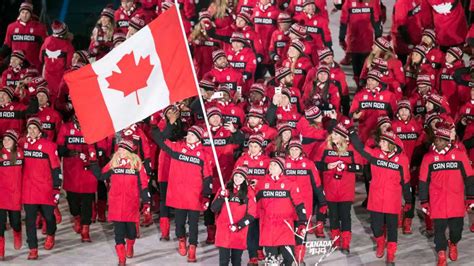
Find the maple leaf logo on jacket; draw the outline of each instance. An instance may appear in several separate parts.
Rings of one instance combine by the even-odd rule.
[[[153,69],[153,65],[150,63],[150,56],[143,58],[141,56],[137,65],[135,61],[134,53],[133,51],[123,56],[117,64],[120,70],[120,72],[113,71],[111,76],[107,77],[106,79],[109,84],[110,89],[118,90],[123,92],[125,97],[135,92],[137,104],[141,104],[140,103],[137,91],[148,86],[147,81]]]

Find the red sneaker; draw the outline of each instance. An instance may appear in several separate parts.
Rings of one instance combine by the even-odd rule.
[[[448,241],[449,258],[452,261],[456,261],[458,258],[458,253],[457,246],[456,244],[451,242],[452,241]]]
[[[187,261],[193,263],[197,261],[196,254],[196,245],[190,245],[188,251],[188,256]]]
[[[32,249],[30,249],[27,259],[30,260],[37,260],[38,258],[38,249],[36,248]]]
[[[181,237],[180,239],[179,237],[178,249],[178,253],[182,256],[186,256],[187,252],[186,242],[186,238],[185,237]]]
[[[53,248],[55,244],[55,236],[53,235],[47,235],[44,245],[45,250],[49,250],[53,249]]]

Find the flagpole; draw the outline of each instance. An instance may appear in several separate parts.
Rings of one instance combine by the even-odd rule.
[[[203,99],[199,85],[197,80],[197,76],[195,71],[194,66],[191,66],[194,80],[196,87],[198,91],[199,98],[206,126],[210,141],[212,151],[213,155],[216,165],[220,183],[222,190],[225,190],[225,186],[221,170],[214,143],[212,134],[207,116]],[[179,3],[175,0],[174,1],[179,19],[181,30],[185,43],[187,43],[187,39],[184,31],[184,27],[179,9]],[[234,224],[233,217],[230,208],[229,202],[227,197],[224,197],[225,202],[227,209],[228,214],[230,223]],[[186,49],[190,62],[193,62],[190,51],[188,45],[186,45]]]

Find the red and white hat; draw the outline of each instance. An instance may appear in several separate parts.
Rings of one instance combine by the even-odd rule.
[[[293,23],[290,28],[289,31],[289,32],[294,34],[299,38],[305,38],[307,33],[307,27],[299,24],[297,23]]]
[[[321,110],[316,106],[311,106],[305,110],[305,116],[307,120],[313,120],[321,116],[322,114]]]
[[[118,147],[121,148],[122,148],[132,153],[135,152],[135,146],[133,142],[129,140],[123,139],[118,143]]]
[[[270,162],[276,163],[281,169],[282,171],[285,170],[285,159],[281,157],[275,157],[271,159]]]
[[[379,37],[375,40],[374,44],[382,50],[382,51],[387,52],[392,51],[392,46],[390,41],[389,41],[384,37]]]
[[[293,40],[290,45],[290,47],[292,47],[299,51],[301,53],[299,54],[304,54],[306,48],[305,47],[304,43],[299,40]]]
[[[447,52],[448,53],[450,54],[458,60],[461,60],[463,56],[463,51],[458,47],[452,47],[448,49]]]
[[[115,32],[113,35],[113,45],[115,46],[119,43],[121,43],[125,41],[126,39],[126,35],[124,33],[120,32]]]
[[[317,70],[317,74],[316,72],[317,76],[319,73],[325,73],[329,75],[330,75],[330,67],[328,65],[323,64],[319,65],[319,66]]]
[[[25,56],[23,51],[21,50],[14,50],[11,55],[11,57],[15,57],[23,61],[25,60]]]
[[[37,91],[36,89],[37,94],[40,93],[44,93],[48,98],[48,100],[50,96],[50,92],[48,88],[44,86],[41,86],[37,88]]]
[[[8,129],[8,131],[7,129],[3,135],[3,139],[4,137],[8,137],[14,141],[15,143],[18,142],[19,136],[18,132],[12,129]]]
[[[244,45],[248,45],[247,39],[245,37],[241,32],[233,32],[230,39],[231,42],[240,42],[244,44]]]
[[[239,17],[245,21],[248,25],[252,25],[252,21],[251,16],[250,14],[244,11],[241,11],[237,16],[238,19]]]
[[[249,93],[256,92],[260,93],[263,96],[265,96],[265,91],[266,91],[265,87],[263,83],[257,82],[259,83],[256,83],[252,84],[249,90]]]
[[[288,124],[290,123],[284,122],[283,123],[279,123],[276,128],[278,132],[279,136],[280,135],[285,131],[289,130],[291,131],[294,129]]]
[[[278,17],[277,20],[278,23],[292,23],[292,18],[289,14],[285,12],[281,12]]]
[[[367,75],[367,79],[370,78],[376,80],[378,82],[382,81],[381,80],[382,75],[381,72],[375,69],[373,69],[369,71]]]
[[[303,151],[302,144],[300,140],[296,138],[292,138],[294,139],[291,139],[288,145],[288,149],[289,149],[293,147],[299,148],[302,152]]]
[[[262,135],[260,134],[254,134],[250,136],[248,141],[249,145],[251,143],[255,143],[259,145],[261,147],[263,147],[264,139]]]
[[[63,36],[67,34],[68,32],[68,28],[66,24],[65,23],[58,20],[54,20],[51,25],[52,30],[53,34],[53,35],[58,36]]]
[[[195,125],[191,126],[188,130],[188,132],[190,132],[194,134],[199,140],[202,140],[202,136],[204,135],[204,129],[201,127],[197,125]]]
[[[37,117],[32,117],[28,119],[27,122],[26,126],[27,128],[31,125],[33,125],[37,127],[41,132],[42,130],[42,124],[41,120]]]
[[[422,36],[427,36],[432,39],[435,44],[436,42],[436,32],[432,29],[425,29],[422,34]]]
[[[80,62],[85,64],[89,64],[90,63],[89,58],[89,52],[86,50],[77,50],[73,53],[76,53],[80,58]],[[115,33],[114,35],[114,42],[115,40]],[[125,36],[124,39],[125,41]]]
[[[449,141],[451,140],[451,131],[449,129],[442,127],[438,127],[437,129],[436,127],[435,134],[434,132],[436,138],[440,138]]]
[[[211,14],[207,11],[203,11],[199,12],[199,21],[206,20],[211,20],[212,18]]]
[[[14,88],[13,88],[9,86],[4,86],[6,87],[3,87],[0,91],[5,93],[9,96],[10,100],[13,100],[14,96]]]
[[[226,55],[225,52],[221,49],[219,49],[212,52],[212,58],[214,63],[221,57],[225,57],[226,59]]]
[[[322,49],[317,51],[319,60],[320,61],[324,60],[325,58],[329,56],[333,56],[333,51],[330,49],[326,47]]]
[[[218,115],[218,116],[222,117],[222,113],[220,109],[217,107],[214,106],[207,109],[207,117],[210,118],[214,115]]]
[[[115,12],[113,8],[113,5],[112,4],[108,4],[101,12],[100,16],[105,16],[111,19],[112,20],[114,20],[114,12]]]
[[[206,79],[202,79],[199,83],[199,87],[205,90],[206,91],[214,91],[215,89],[215,83],[213,81]]]
[[[419,74],[417,77],[416,84],[417,86],[422,85],[424,85],[432,87],[432,82],[430,76],[426,74]]]
[[[376,127],[379,128],[384,124],[387,123],[391,125],[391,121],[389,117],[387,116],[381,116],[377,118],[377,120]]]
[[[29,2],[32,2],[30,1],[23,1],[25,2],[21,3],[19,10],[20,13],[22,10],[26,10],[30,12],[31,14],[33,11],[33,4]]]
[[[398,101],[397,106],[397,111],[403,108],[405,108],[409,110],[410,110],[410,112],[412,111],[411,104],[409,100],[405,99]]]
[[[133,28],[138,31],[139,30],[143,28],[146,24],[144,17],[140,15],[136,15],[132,17],[129,22],[129,26]]]
[[[338,134],[342,136],[346,139],[348,140],[349,138],[349,132],[347,128],[341,123],[339,123],[334,127],[333,131]]]
[[[376,69],[382,72],[386,72],[388,69],[388,62],[382,58],[374,58],[372,62],[371,61],[371,66]]]
[[[247,115],[249,117],[256,117],[262,119],[264,119],[264,112],[263,108],[257,107],[251,107]]]
[[[412,52],[415,52],[421,55],[422,58],[425,58],[426,56],[427,51],[428,53],[428,48],[424,45],[418,45],[413,48]]]
[[[288,75],[291,74],[291,69],[287,67],[280,67],[276,69],[275,74],[275,79],[279,81],[284,78]]]
[[[248,171],[248,167],[244,166],[238,166],[233,170],[232,175],[233,176],[237,174],[243,175],[242,176],[246,179],[247,179]]]

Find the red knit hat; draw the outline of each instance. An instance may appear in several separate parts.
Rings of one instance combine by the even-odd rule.
[[[247,40],[244,35],[240,32],[233,32],[230,39],[231,42],[240,42],[244,44],[245,45],[249,44],[248,43]]]
[[[217,115],[221,117],[222,119],[222,113],[220,109],[214,106],[207,109],[207,115],[208,119],[212,117],[213,115]]]
[[[242,11],[236,16],[242,18],[248,25],[252,25],[252,21],[251,16],[250,14],[244,11]]]
[[[19,136],[18,132],[12,129],[8,129],[8,131],[7,129],[3,135],[3,139],[4,137],[8,137],[10,138],[16,143],[18,142]]]
[[[432,29],[425,29],[422,34],[422,36],[427,36],[433,40],[433,43],[436,43],[436,32]]]
[[[141,15],[136,15],[132,17],[129,22],[129,26],[133,28],[138,31],[143,28],[146,24],[144,17]]]
[[[199,83],[199,87],[205,90],[206,91],[214,91],[215,89],[215,83],[213,81],[205,79],[202,79]]]
[[[278,17],[277,20],[278,23],[292,23],[292,19],[290,15],[289,14],[285,12],[281,12]]]
[[[249,93],[256,92],[260,93],[263,96],[265,96],[265,92],[266,90],[264,84],[260,83],[256,83],[252,84],[249,90]]]
[[[212,18],[211,14],[207,11],[203,11],[199,12],[199,21],[206,20],[211,20]]]
[[[305,38],[307,33],[307,29],[306,26],[301,25],[297,23],[293,23],[290,28],[289,31],[289,32],[294,34],[299,38]]]
[[[39,72],[36,68],[32,67],[30,67],[26,69],[26,74],[25,72],[24,78],[33,78],[39,76]]]
[[[321,116],[322,114],[321,110],[316,106],[311,106],[305,110],[305,118],[308,120],[313,120]]]
[[[89,58],[89,52],[85,50],[77,50],[73,53],[76,53],[80,58],[80,62],[85,64],[89,64],[90,63]],[[115,35],[114,33],[114,37],[115,38]],[[124,39],[125,41],[125,36]],[[116,40],[114,39],[114,41]]]
[[[195,125],[191,126],[188,130],[188,132],[190,132],[194,134],[199,140],[202,140],[202,136],[204,135],[204,129],[201,127],[197,125]]]
[[[264,112],[263,108],[257,107],[251,107],[247,115],[249,117],[255,117],[259,118],[264,119]]]
[[[326,47],[322,49],[317,51],[319,60],[320,61],[324,60],[325,58],[329,56],[333,56],[333,54],[332,50]]]
[[[63,22],[56,20],[54,20],[51,25],[52,30],[53,34],[53,35],[58,36],[63,36],[67,34],[68,33],[68,29],[67,25]]]
[[[330,75],[330,67],[326,65],[322,64],[323,65],[319,65],[319,67],[318,67],[316,75],[318,75],[319,73],[323,73],[322,72],[327,74]]]
[[[14,96],[14,88],[13,88],[9,86],[4,86],[6,87],[3,87],[0,91],[5,93],[9,96],[10,100],[13,100]]]
[[[432,87],[432,84],[430,76],[425,74],[419,74],[417,77],[416,84],[417,86],[422,85],[424,85]]]
[[[226,59],[226,55],[225,52],[221,49],[219,49],[212,52],[212,58],[214,63],[221,57],[225,57]]]
[[[428,53],[428,48],[426,46],[422,45],[418,45],[413,48],[412,52],[416,52],[421,55],[422,58],[425,58],[426,56],[427,51]]]
[[[385,60],[381,58],[374,58],[372,62],[371,61],[371,66],[375,69],[376,69],[382,72],[386,72],[388,69],[388,62]]]
[[[294,129],[288,124],[290,123],[284,122],[283,123],[279,123],[276,128],[278,132],[279,136],[280,135],[285,131],[289,130],[291,131]]]
[[[304,0],[303,4],[303,8],[304,7],[311,4],[315,4],[315,1],[313,0]]]
[[[39,87],[38,87],[36,91],[37,95],[39,93],[44,93],[48,98],[48,100],[50,96],[50,92],[48,88],[43,86]]]
[[[405,108],[409,110],[410,110],[410,112],[412,111],[411,104],[409,100],[403,99],[405,100],[402,100],[398,101],[397,106],[397,111],[403,108]]]
[[[348,129],[341,123],[339,123],[334,127],[333,131],[336,133],[337,133],[342,136],[346,139],[349,139],[349,133]]]
[[[122,148],[132,153],[135,152],[135,146],[133,142],[125,139],[123,139],[118,143],[118,147],[121,148]]]
[[[237,174],[243,175],[242,176],[246,179],[247,179],[248,169],[248,167],[246,166],[238,166],[233,170],[232,175],[232,177]]]
[[[112,4],[108,4],[101,12],[100,16],[104,16],[109,17],[113,22],[114,18],[114,14],[116,12],[114,11],[113,6]]]
[[[456,60],[461,60],[463,56],[463,51],[458,47],[452,47],[447,50],[447,53],[451,54],[452,56],[456,58]]]
[[[299,54],[304,54],[306,48],[305,47],[304,43],[299,40],[293,40],[290,45],[290,47],[292,47],[299,51],[301,53]]]
[[[46,86],[48,85],[46,80],[44,78],[40,77],[34,77],[36,78],[32,78],[30,82],[28,83],[28,87],[30,87],[34,89],[35,90],[40,87],[42,86]]]
[[[379,47],[382,51],[387,52],[391,51],[392,50],[392,46],[390,42],[386,38],[382,37],[378,37],[375,41],[375,45]]]
[[[291,69],[287,67],[280,67],[276,69],[275,74],[275,79],[279,81],[284,78],[288,75],[291,74]]]
[[[121,43],[125,41],[126,39],[126,35],[124,33],[120,32],[115,32],[113,35],[113,45],[115,46],[119,43]]]
[[[292,148],[293,147],[299,148],[302,152],[303,151],[302,144],[300,140],[296,138],[291,139],[288,145],[288,149]]]
[[[20,13],[22,10],[26,10],[30,12],[31,13],[33,13],[33,4],[29,2],[32,2],[30,1],[26,1],[22,3],[21,4],[19,10]]]
[[[281,169],[282,171],[285,170],[285,162],[284,158],[280,157],[275,157],[271,159],[270,162],[276,163]]]
[[[21,50],[14,50],[11,55],[11,57],[15,57],[23,61],[25,60],[25,56],[23,51]]]
[[[451,140],[451,131],[449,129],[442,127],[438,127],[440,128],[436,128],[435,133],[435,137],[438,138],[440,138],[449,141]]]
[[[28,119],[27,122],[26,126],[27,128],[31,125],[33,125],[37,127],[41,132],[42,130],[42,124],[41,120],[37,117],[32,117]]]
[[[248,144],[252,143],[256,143],[257,144],[261,147],[263,147],[264,139],[262,135],[260,134],[254,134],[249,137]]]
[[[378,82],[382,81],[381,80],[382,75],[381,72],[375,69],[373,69],[369,71],[367,75],[367,79],[370,78],[371,78],[377,81]]]
[[[383,124],[388,123],[391,125],[391,121],[389,117],[387,116],[381,116],[377,118],[376,128],[380,128]]]

